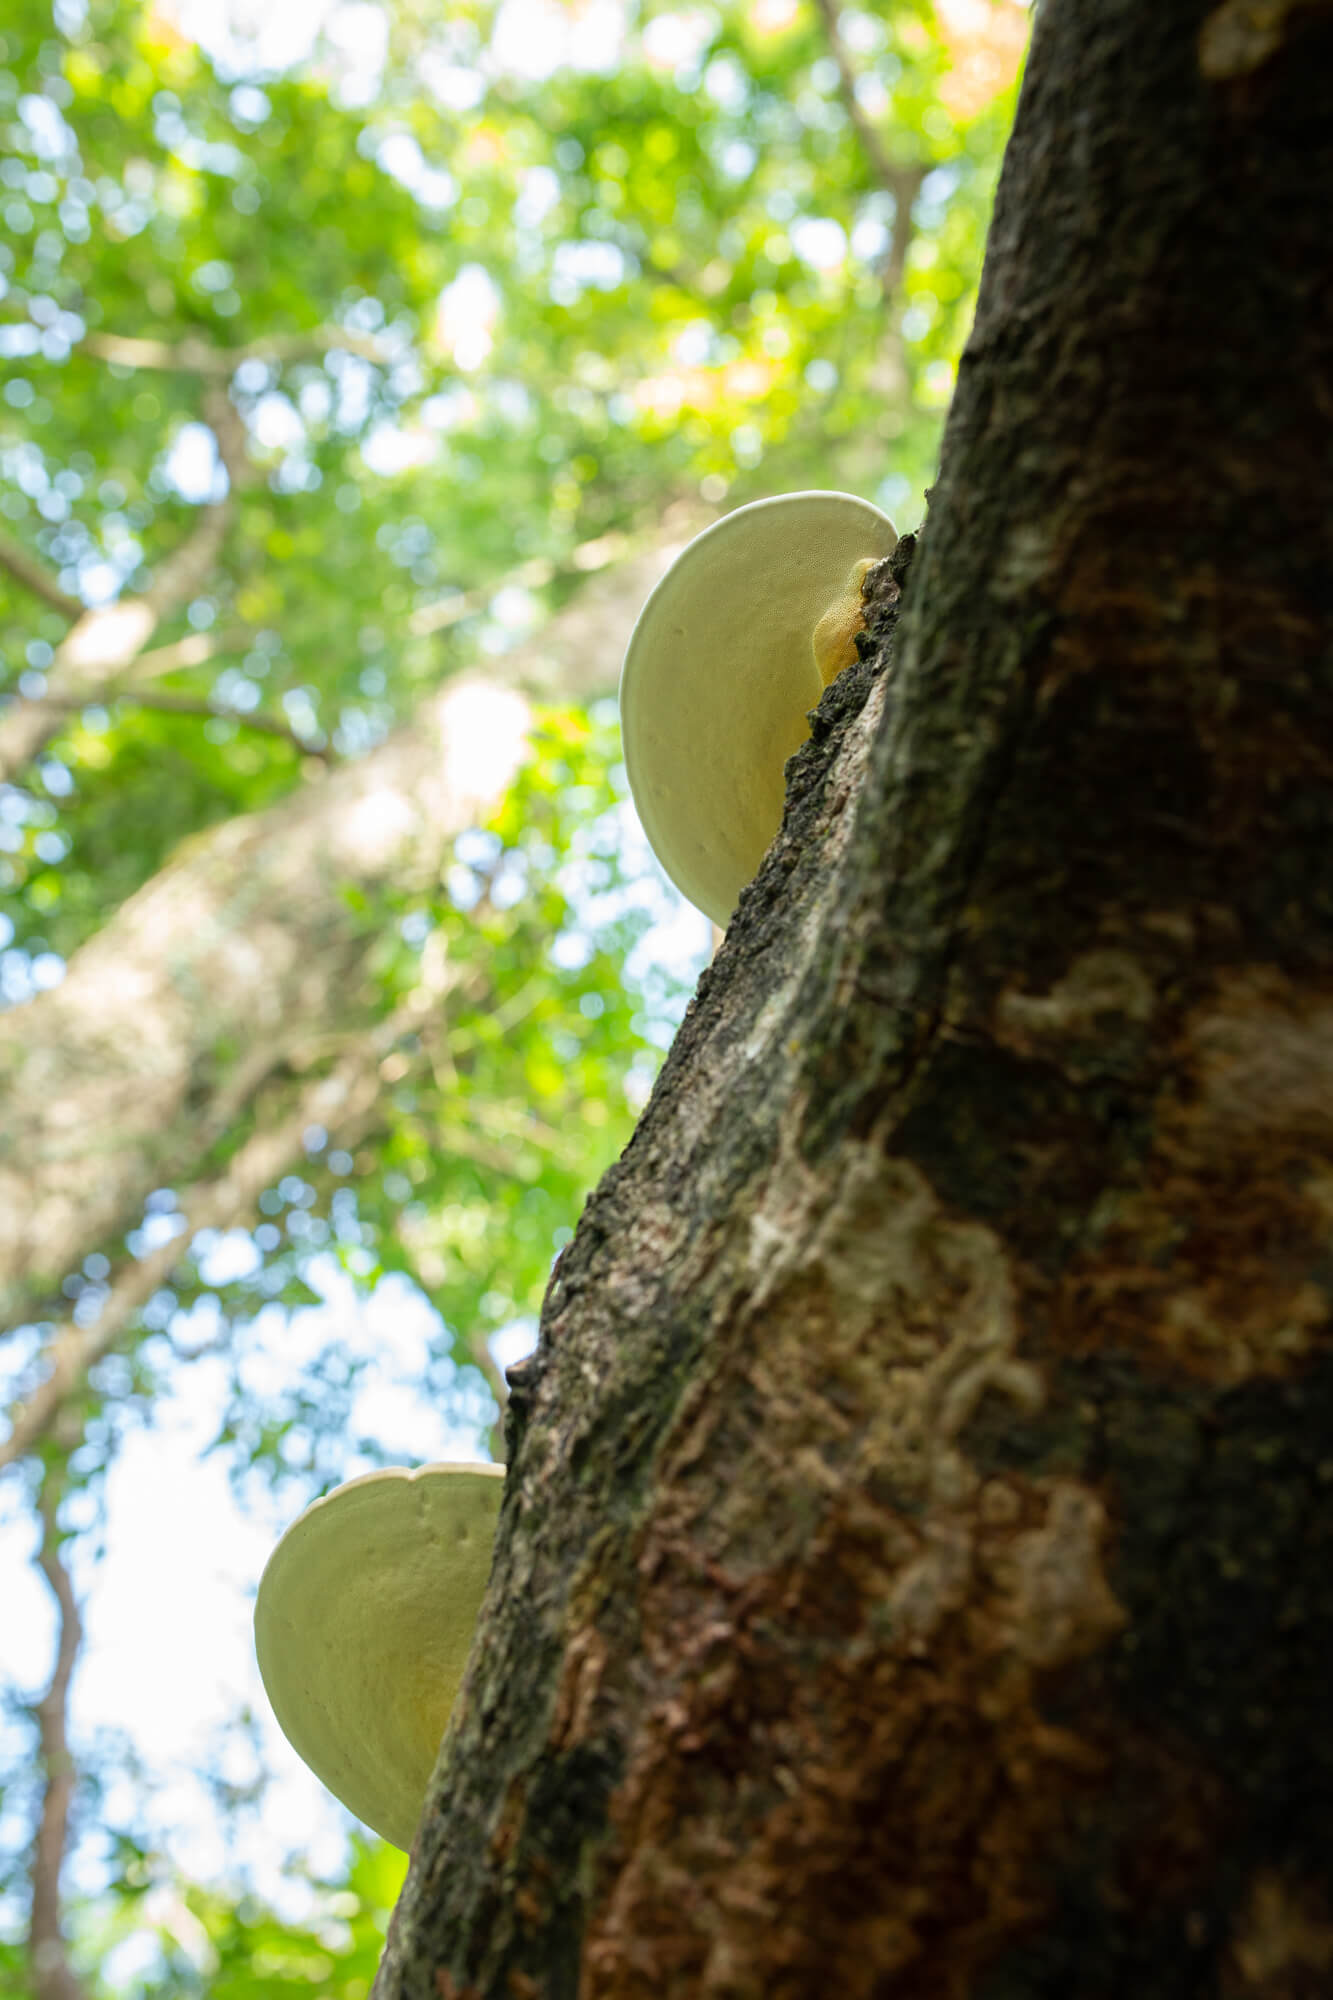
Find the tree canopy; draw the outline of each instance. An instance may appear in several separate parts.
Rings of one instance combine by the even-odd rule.
[[[633,838],[610,696],[633,613],[674,546],[723,507],[802,485],[845,486],[915,523],[965,335],[1028,16],[1013,0],[920,0],[883,12],[781,1],[704,7],[366,4],[329,7],[294,51],[271,22],[126,0],[14,0],[0,27],[0,623],[5,705],[0,715],[0,1283],[8,1532],[17,1550],[25,1511],[64,1634],[49,1685],[12,1689],[5,1728],[0,1964],[17,1995],[365,1994],[399,1872],[392,1856],[358,1839],[293,1916],[273,1883],[187,1880],[145,1820],[148,1746],[101,1744],[79,1729],[79,1632],[69,1577],[90,1578],[116,1455],[206,1353],[223,1365],[213,1444],[244,1492],[274,1488],[286,1513],[387,1449],[351,1418],[368,1361],[321,1308],[335,1270],[367,1300],[389,1278],[413,1287],[436,1316],[419,1394],[484,1432],[505,1392],[489,1341],[531,1318],[586,1193],[625,1143],[687,994],[689,965],[652,944],[675,905]],[[259,1793],[213,1774],[218,1814],[255,1812]]]

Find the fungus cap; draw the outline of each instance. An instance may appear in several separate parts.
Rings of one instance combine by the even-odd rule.
[[[375,1471],[341,1485],[306,1509],[279,1540],[261,1577],[255,1608],[255,1650],[266,1693],[285,1736],[322,1782],[364,1823],[404,1851],[411,1846],[431,1771],[465,1667],[489,1572],[505,1468],[483,1463]]]
[[[726,925],[742,888],[752,879],[782,819],[785,762],[808,736],[808,715],[828,681],[855,657],[854,633],[864,623],[859,586],[870,564],[891,552],[898,537],[882,511],[856,495],[809,490],[742,506],[708,527],[687,546],[651,593],[633,629],[621,676],[620,707],[625,761],[635,805],[652,848],[675,885],[719,926]]]

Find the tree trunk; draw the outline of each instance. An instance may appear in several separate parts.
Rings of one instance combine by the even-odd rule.
[[[37,1285],[55,1280],[112,1231],[136,1224],[146,1194],[188,1172],[244,1111],[254,1092],[279,1063],[355,1015],[373,937],[348,903],[347,891],[437,875],[452,838],[501,799],[523,756],[530,710],[518,694],[465,681],[452,684],[373,754],[299,790],[268,811],[234,819],[190,842],[73,957],[62,986],[0,1020],[0,1071],[6,1096],[0,1143],[0,1314],[11,1323]]]
[[[510,1471],[482,1637],[446,1740],[376,1989],[379,2000],[799,2000],[1313,1996],[1333,1988],[1333,1552],[1329,1222],[1333,1206],[1333,689],[1330,685],[1333,351],[1327,268],[1333,197],[1333,11],[1326,3],[1045,0],[924,542],[866,660],[834,684],[790,773],[787,820],[700,990],[632,1145],[595,1194],[551,1281],[537,1356],[515,1374]]]

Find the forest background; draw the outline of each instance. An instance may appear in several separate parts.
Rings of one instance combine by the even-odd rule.
[[[247,1649],[248,1606],[267,1546],[317,1492],[372,1465],[494,1449],[503,1363],[524,1349],[553,1257],[635,1120],[709,944],[648,857],[625,798],[613,697],[621,650],[641,600],[682,540],[731,505],[801,486],[844,487],[917,524],[971,306],[1029,16],[1017,0],[913,0],[838,12],[830,0],[652,8],[605,0],[259,6],[12,0],[0,28],[0,1403],[0,1991],[20,1997],[366,1995],[404,1863],[327,1802],[266,1719]]]

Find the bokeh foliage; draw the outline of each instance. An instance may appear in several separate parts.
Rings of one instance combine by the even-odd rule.
[[[132,0],[11,0],[0,21],[0,534],[47,573],[46,598],[0,565],[0,692],[15,706],[48,698],[69,618],[51,596],[94,605],[151,591],[213,508],[223,527],[203,573],[164,612],[143,654],[91,699],[61,709],[39,754],[0,791],[0,1000],[24,1006],[184,843],[293,794],[330,762],[366,755],[451,673],[490,659],[507,665],[618,548],[649,538],[672,505],[718,507],[809,484],[859,489],[914,525],[968,322],[1027,16],[1013,0],[905,0],[830,14],[806,0],[592,6],[578,0],[332,5],[303,59],[275,68],[262,33],[195,41],[189,11]],[[21,1476],[57,1477],[95,1510],[115,1444],[189,1363],[170,1335],[184,1314],[236,1357],[216,1436],[242,1483],[256,1471],[301,1502],[384,1452],[346,1428],[359,1362],[336,1342],[261,1391],[238,1338],[262,1307],[309,1307],[311,1258],[332,1256],[363,1290],[396,1273],[430,1299],[441,1328],[423,1395],[462,1398],[489,1333],[530,1315],[585,1194],[624,1143],[684,993],[640,949],[654,905],[625,870],[616,730],[606,707],[545,709],[533,759],[491,825],[470,831],[440,878],[347,902],[371,943],[370,979],[328,1040],[390,1020],[448,962],[448,993],[384,1053],[375,1110],[346,1142],[317,1129],[260,1198],[240,1249],[200,1237],[80,1390]],[[384,1849],[353,1842],[343,1877],[310,1885],[308,1927],[280,1919],[258,1883],[187,1885],[126,1817],[98,1821],[97,1746],[82,1742],[84,1801],[70,1928],[89,1995],[367,1993],[398,1863]],[[10,1337],[5,1397],[23,1398],[60,1310],[90,1322],[151,1234],[175,1226],[177,1190],[156,1193],[136,1241],[97,1242]],[[22,1865],[34,1793],[18,1781],[1,1820],[5,1991],[28,1994]],[[245,1102],[197,1161],[216,1173],[273,1107]],[[4,1741],[16,1771],[33,1757],[33,1724],[20,1703]],[[292,1087],[330,1058],[317,1038],[292,1056]]]

